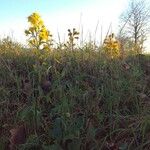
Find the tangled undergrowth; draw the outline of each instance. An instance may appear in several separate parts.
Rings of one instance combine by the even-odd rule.
[[[10,42],[6,44],[1,42],[0,47],[0,112],[0,145],[1,149],[17,149],[21,150],[36,149],[71,150],[69,149],[82,150],[116,149],[120,150],[133,149],[143,149],[147,150],[150,146],[150,102],[150,89],[149,84],[150,68],[149,64],[150,56],[141,56],[141,61],[135,56],[129,57],[122,61],[118,59],[107,59],[99,52],[92,49],[80,51],[56,50],[51,52],[49,56],[46,55],[44,60],[40,58],[32,51],[23,49],[16,44]],[[16,47],[18,50],[16,53]]]
[[[55,48],[51,48],[51,37],[40,18],[37,14],[33,14],[28,18],[32,26],[26,33],[30,38],[29,43],[34,47],[30,48],[25,48],[19,44],[11,41],[10,39],[5,39],[0,41],[0,127],[0,149],[5,150],[66,150],[127,150],[146,150],[150,149],[150,59],[150,55],[135,55],[120,59],[118,51],[111,51],[115,49],[119,50],[116,42],[105,41],[105,47],[101,48],[97,47],[92,43],[87,43],[83,46],[78,48],[75,44],[79,34],[76,29],[68,30],[69,39],[67,43],[62,44]],[[46,43],[50,44],[48,49],[44,48]],[[110,38],[113,38],[111,34]],[[112,57],[113,52],[114,56]]]

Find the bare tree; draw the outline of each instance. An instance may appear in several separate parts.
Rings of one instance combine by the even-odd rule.
[[[143,48],[143,45],[146,40],[148,35],[150,32],[150,8],[146,2],[145,0],[131,0],[127,9],[121,16],[121,21],[122,25],[120,29],[120,37],[124,32],[127,38],[128,37],[131,42],[132,40],[134,47],[134,49],[138,54],[142,52]]]

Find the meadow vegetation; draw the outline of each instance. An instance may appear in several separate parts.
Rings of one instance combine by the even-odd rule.
[[[104,150],[142,150],[148,150],[150,147],[150,61],[150,55],[138,55],[126,53],[123,57],[120,51],[119,41],[113,39],[113,33],[106,39],[103,46],[97,46],[91,42],[87,43],[80,47],[76,43],[79,37],[79,31],[68,29],[68,41],[65,43],[60,43],[54,47],[51,33],[46,28],[38,13],[35,13],[28,17],[30,28],[24,32],[29,38],[29,47],[25,47],[18,43],[8,38],[0,40],[0,150],[11,150],[15,149],[24,150]]]

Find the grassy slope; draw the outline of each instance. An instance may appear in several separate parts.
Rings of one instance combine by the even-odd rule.
[[[25,126],[26,139],[26,143],[22,141],[23,145],[18,147],[21,149],[61,149],[68,150],[73,149],[77,150],[106,149],[146,149],[150,147],[150,88],[148,84],[150,73],[148,69],[148,63],[150,59],[149,55],[141,59],[140,64],[136,57],[128,57],[125,61],[117,60],[109,61],[103,57],[100,53],[87,48],[74,52],[64,50],[60,51],[53,51],[49,56],[39,57],[35,55],[30,51],[24,50],[18,45],[7,45],[1,43],[0,48],[0,113],[0,147],[7,149],[11,135],[10,130],[21,126]],[[20,132],[17,134],[25,134]]]

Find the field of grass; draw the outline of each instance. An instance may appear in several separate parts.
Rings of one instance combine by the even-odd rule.
[[[24,48],[18,44],[7,41],[1,41],[0,44],[0,150],[11,150],[15,149],[24,150],[108,150],[146,150],[150,149],[150,83],[150,55],[142,56],[129,56],[123,59],[108,59],[101,53],[101,49],[96,50],[91,45],[87,45],[74,51],[67,49],[55,49],[48,54],[36,55],[34,51]]]

